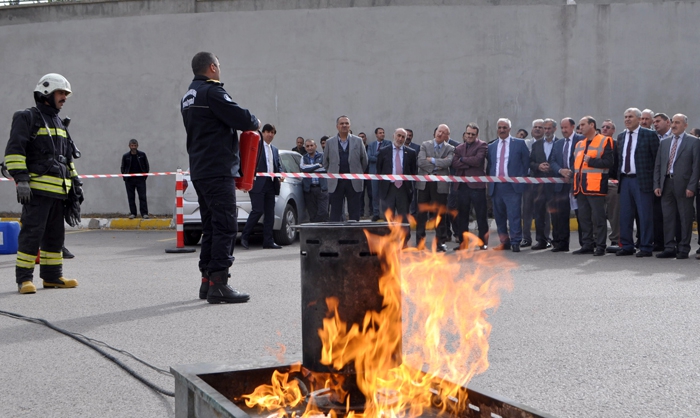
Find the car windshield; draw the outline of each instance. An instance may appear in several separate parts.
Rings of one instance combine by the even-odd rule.
[[[301,172],[300,167],[300,161],[301,155],[296,153],[280,153],[280,160],[285,172],[291,172],[289,173],[297,172]]]

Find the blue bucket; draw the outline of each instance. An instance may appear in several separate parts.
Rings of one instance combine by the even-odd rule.
[[[18,249],[18,238],[20,230],[20,224],[17,222],[11,221],[13,222],[0,222],[0,254],[16,254]]]

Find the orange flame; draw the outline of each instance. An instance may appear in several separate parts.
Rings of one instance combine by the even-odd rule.
[[[510,270],[514,267],[496,252],[477,250],[481,240],[474,236],[465,236],[464,251],[448,254],[410,249],[401,251],[405,236],[400,221],[387,212],[391,233],[382,237],[366,233],[371,251],[377,254],[383,265],[383,275],[378,282],[383,301],[382,311],[367,311],[361,325],[348,326],[338,315],[338,301],[332,297],[326,301],[330,312],[319,332],[323,345],[321,362],[336,369],[352,364],[357,372],[357,386],[367,399],[363,413],[346,412],[359,418],[418,416],[428,407],[438,407],[444,412],[455,414],[469,407],[465,391],[461,390],[476,375],[488,369],[488,340],[491,330],[487,312],[498,307],[501,292],[511,288]],[[274,395],[262,390],[246,397],[252,400],[256,395],[267,400],[274,399],[270,410],[281,409],[283,402],[297,401],[297,396],[284,391],[293,389],[295,382],[276,375],[273,379]],[[322,415],[310,404],[303,417]],[[394,358],[397,352],[403,352],[401,360]],[[292,389],[281,389],[286,384]],[[326,383],[326,387],[339,387]]]

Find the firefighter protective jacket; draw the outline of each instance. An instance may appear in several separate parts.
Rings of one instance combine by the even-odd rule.
[[[37,104],[38,112],[29,109],[16,112],[13,117],[10,138],[7,145],[4,158],[9,172],[16,182],[28,181],[33,193],[55,198],[65,199],[72,185],[71,178],[78,176],[73,163],[72,149],[67,132],[62,121],[58,116],[58,110],[50,106],[42,104]],[[35,132],[37,137],[32,138]]]
[[[240,161],[237,130],[245,131],[258,129],[257,118],[248,111],[235,103],[223,88],[223,84],[217,80],[208,79],[204,76],[195,76],[181,102],[181,109],[183,120],[187,134],[187,149],[189,156],[191,180],[196,180],[215,177],[239,177]]]
[[[577,143],[574,153],[574,195],[582,194],[592,196],[606,196],[608,188],[609,169],[614,165],[614,147],[612,138],[598,134],[593,139],[589,141],[585,138]],[[583,157],[587,155],[590,157],[587,163]]]

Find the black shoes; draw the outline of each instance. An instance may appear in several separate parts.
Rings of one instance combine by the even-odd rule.
[[[273,242],[274,243],[263,245],[264,250],[265,249],[280,249],[283,247],[279,245]]]
[[[676,259],[687,259],[689,258],[688,253],[684,253],[679,252],[676,256]]]
[[[500,251],[509,250],[511,249],[511,245],[509,244],[500,244],[494,247],[493,246],[493,250]]]
[[[677,254],[675,251],[663,251],[663,252],[656,254],[656,258],[664,259],[667,258],[674,258],[678,255]],[[687,255],[686,253],[686,257],[687,259]]]
[[[447,247],[446,244],[437,244],[436,247],[436,252],[445,252],[447,251]]]
[[[522,240],[519,246],[523,248],[531,246],[531,242],[526,240]]]
[[[593,248],[589,248],[583,247],[578,250],[573,251],[572,254],[579,255],[590,254],[594,254],[594,252],[595,252]]]
[[[606,248],[606,252],[609,253],[616,253],[621,250],[621,247],[620,247],[616,245],[611,245]]]
[[[373,215],[371,219],[371,222],[378,222],[380,219],[381,218],[377,215]]]
[[[207,297],[210,285],[210,280],[209,282],[208,274],[204,273],[202,275],[200,288],[199,291],[199,299],[205,300]]]
[[[64,246],[62,249],[63,258],[66,259],[71,259],[75,258],[74,254],[72,253]]]
[[[539,250],[546,249],[548,245],[548,243],[546,242],[538,242],[530,248],[532,249],[530,250]],[[550,244],[549,244],[550,246],[552,245]]]
[[[633,255],[635,254],[633,250],[629,250],[621,249],[620,250],[616,252],[616,256],[628,256]]]
[[[639,258],[644,257],[650,257],[653,255],[652,252],[644,251],[640,250],[634,255]]]
[[[520,245],[518,244],[512,244],[511,247],[511,251],[516,253],[520,252]]]
[[[240,241],[241,246],[247,250],[249,249],[249,244],[248,239],[241,236]]]
[[[228,272],[227,270],[210,273],[210,283],[207,295],[207,302],[211,304],[230,303],[242,303],[246,302],[250,299],[250,295],[237,291],[228,285]]]
[[[595,256],[604,256],[606,253],[605,249],[603,248],[596,248],[593,254]]]
[[[568,247],[558,246],[554,246],[554,248],[550,251],[553,252],[569,252],[569,248]]]

